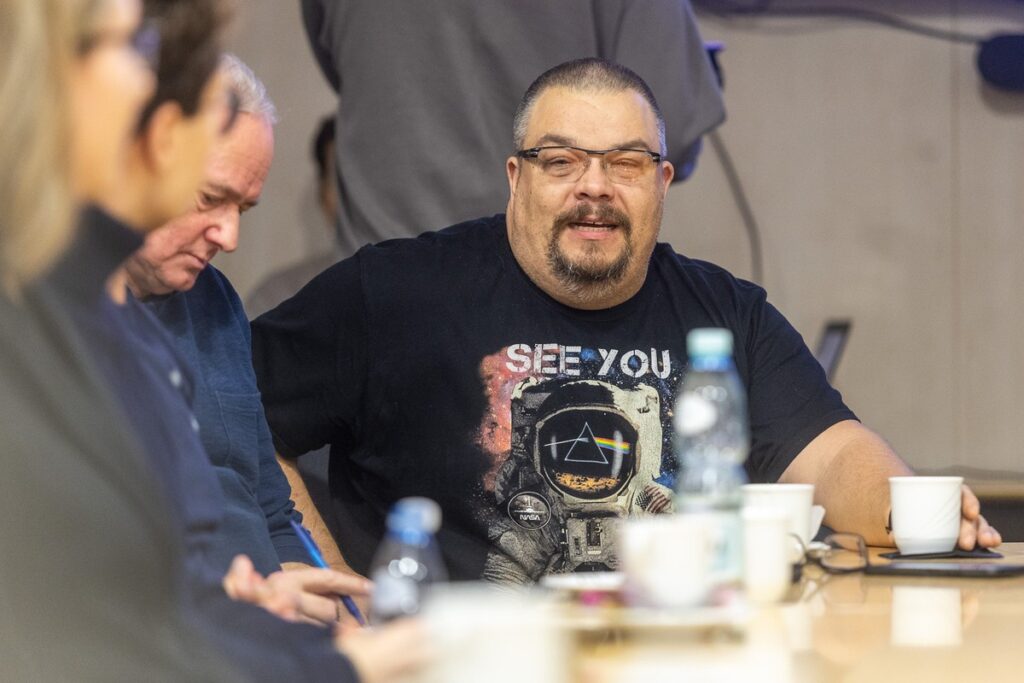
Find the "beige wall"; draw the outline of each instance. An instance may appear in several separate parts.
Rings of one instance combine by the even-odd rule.
[[[935,468],[957,465],[1024,470],[1024,355],[1015,348],[1024,331],[1024,308],[1016,300],[1024,288],[1024,98],[984,90],[974,69],[974,49],[862,24],[817,20],[725,20],[701,15],[704,37],[725,41],[726,97],[730,119],[720,131],[733,157],[761,227],[765,251],[765,284],[773,301],[813,345],[824,319],[843,315],[854,319],[854,331],[836,382],[853,409],[916,466]],[[318,116],[331,108],[332,97],[309,55],[294,2],[248,2],[236,49],[263,76],[282,111],[277,154],[263,204],[245,219],[242,249],[218,261],[244,295],[267,271],[325,246],[325,233],[312,209],[308,138]],[[670,190],[663,237],[688,255],[715,261],[748,278],[750,274],[748,241],[719,163],[709,146],[694,179]],[[1014,0],[907,0],[859,3],[937,27],[976,32],[1024,30],[1023,6]]]
[[[243,297],[271,271],[329,248],[330,234],[315,204],[315,166],[310,153],[311,139],[321,118],[336,110],[336,98],[328,83],[322,76],[310,50],[302,27],[298,0],[247,0],[239,4],[239,20],[234,27],[231,47],[264,81],[278,109],[280,120],[275,131],[275,156],[259,207],[244,216],[239,249],[234,254],[218,256],[215,264],[225,272]]]

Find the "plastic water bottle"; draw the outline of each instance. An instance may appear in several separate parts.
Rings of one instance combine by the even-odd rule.
[[[687,338],[687,349],[690,361],[676,401],[674,413],[675,451],[680,470],[676,482],[676,510],[683,514],[703,515],[708,522],[712,545],[709,576],[711,590],[740,583],[742,532],[740,513],[742,503],[740,487],[748,481],[743,466],[749,451],[749,431],[746,395],[732,359],[733,339],[730,330],[717,328],[692,329]]]
[[[387,517],[387,532],[372,563],[370,577],[375,584],[371,599],[371,614],[375,623],[382,623],[389,620],[418,613],[426,590],[430,583],[447,581],[447,573],[434,536],[440,526],[441,512],[436,502],[427,498],[415,497],[398,500]]]

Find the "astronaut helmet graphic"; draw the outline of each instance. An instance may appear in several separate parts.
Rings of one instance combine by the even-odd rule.
[[[621,496],[641,469],[657,471],[660,459],[660,423],[658,419],[658,396],[654,390],[645,386],[623,389],[605,382],[590,380],[556,380],[540,383],[524,383],[514,397],[513,426],[521,428],[530,423],[528,447],[538,473],[569,507],[612,501]],[[641,468],[639,458],[646,445],[648,466]]]
[[[617,495],[631,479],[635,470],[633,452],[636,442],[636,430],[622,414],[606,406],[592,405],[580,405],[561,409],[548,415],[537,423],[537,452],[541,471],[551,486],[565,495],[584,500],[601,500]]]
[[[619,386],[603,380],[556,378],[548,380],[526,378],[514,387],[511,399],[511,455],[498,474],[495,490],[498,503],[505,506],[519,533],[540,534],[555,552],[536,571],[605,571],[617,568],[614,539],[620,517],[642,511],[652,498],[650,489],[660,489],[657,483],[662,463],[662,430],[659,392],[653,387],[639,382]],[[517,539],[518,547],[541,542],[529,536]]]

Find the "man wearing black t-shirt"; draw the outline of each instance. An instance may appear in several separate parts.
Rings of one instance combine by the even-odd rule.
[[[871,544],[892,544],[886,528],[889,476],[909,473],[909,468],[845,406],[798,335],[756,285],[736,279],[716,266],[687,258],[656,242],[673,167],[665,159],[664,124],[650,89],[630,70],[591,58],[561,65],[542,75],[527,92],[515,116],[515,153],[506,163],[511,195],[506,213],[408,239],[372,245],[324,272],[291,299],[253,323],[254,360],[269,422],[281,453],[291,457],[330,443],[330,483],[341,551],[356,572],[366,573],[389,505],[402,496],[427,495],[445,510],[439,541],[452,577],[526,583],[549,573],[614,567],[613,527],[622,515],[669,512],[676,467],[670,446],[673,397],[685,369],[685,338],[693,327],[726,327],[734,334],[736,367],[749,395],[751,450],[745,468],[753,481],[812,482],[832,528],[860,533]],[[977,499],[965,488],[960,545],[997,546],[1001,538],[979,515]]]

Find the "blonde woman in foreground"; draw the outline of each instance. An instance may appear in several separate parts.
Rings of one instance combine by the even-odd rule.
[[[79,207],[106,199],[122,179],[125,154],[140,110],[154,89],[155,77],[140,51],[141,7],[137,0],[0,0],[0,343],[0,447],[4,465],[0,487],[0,680],[234,680],[238,678],[196,635],[180,605],[172,535],[164,507],[133,438],[123,429],[119,412],[87,361],[69,318],[56,303],[52,289],[41,279],[72,239]]]

